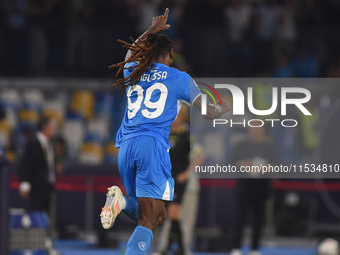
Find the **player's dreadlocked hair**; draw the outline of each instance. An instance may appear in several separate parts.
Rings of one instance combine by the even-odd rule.
[[[143,43],[137,44],[135,40],[131,37],[132,44],[126,42],[119,39],[118,40],[122,45],[122,47],[132,51],[131,56],[126,60],[122,62],[109,66],[109,68],[119,68],[116,74],[116,78],[120,72],[124,69],[128,69],[135,68],[132,73],[128,76],[117,80],[116,84],[112,85],[109,89],[120,85],[124,90],[123,95],[127,87],[134,84],[147,70],[159,56],[162,56],[169,53],[172,48],[172,43],[168,36],[164,34],[151,33],[145,40],[140,40]],[[139,64],[125,68],[125,63],[134,62],[135,61]]]

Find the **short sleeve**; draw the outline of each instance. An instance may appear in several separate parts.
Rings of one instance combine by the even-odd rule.
[[[125,64],[123,72],[123,74],[125,78],[129,76],[135,69],[136,68],[130,68],[128,67],[132,67],[138,65],[138,63],[136,62],[130,62],[126,64]],[[128,68],[129,68],[130,69],[125,69]]]
[[[188,74],[184,73],[182,74],[178,83],[177,90],[177,95],[178,99],[183,100],[191,104],[189,105],[192,105],[197,98],[201,93],[196,83]]]

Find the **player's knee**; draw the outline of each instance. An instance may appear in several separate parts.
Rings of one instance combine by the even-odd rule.
[[[138,199],[139,209],[139,217],[138,224],[145,227],[150,229],[153,231],[165,220],[166,216],[166,211],[164,206],[164,202],[159,200],[146,198],[140,198]]]

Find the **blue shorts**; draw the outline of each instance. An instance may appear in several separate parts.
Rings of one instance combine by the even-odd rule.
[[[118,157],[118,165],[121,178],[128,195],[131,199],[135,200],[139,197],[158,199],[168,201],[172,201],[174,192],[174,181],[171,175],[171,165],[169,153],[159,140],[153,137],[143,135],[123,141],[120,147]]]

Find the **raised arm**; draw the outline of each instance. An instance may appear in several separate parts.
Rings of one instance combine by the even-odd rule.
[[[148,34],[161,32],[169,29],[171,27],[170,26],[167,22],[169,11],[169,10],[167,7],[164,13],[165,14],[155,17],[154,16],[152,20],[152,24],[136,41],[136,43],[139,44],[143,43],[143,39],[144,40],[147,38]],[[133,51],[129,50],[128,51],[125,57],[125,62],[131,56],[132,52]]]
[[[218,104],[219,105],[215,105],[207,101],[207,114],[202,116],[208,119],[217,119],[222,115],[227,112],[231,109],[227,102],[222,99],[222,105]],[[200,95],[194,102],[193,104],[197,109],[201,111],[202,99],[202,98]]]

